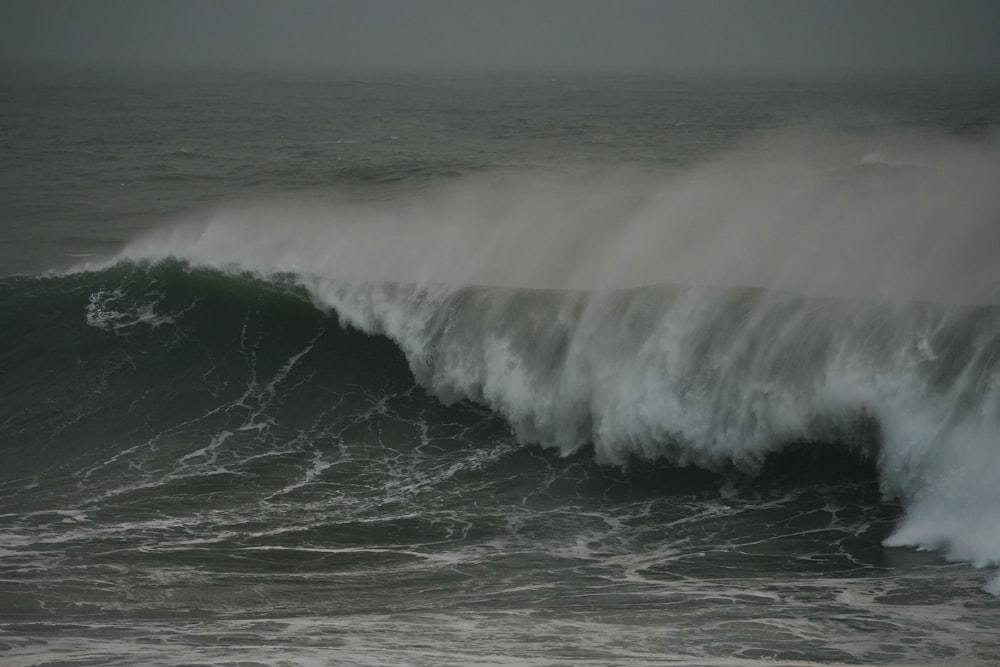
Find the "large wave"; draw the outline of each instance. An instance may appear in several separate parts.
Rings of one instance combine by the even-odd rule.
[[[876,458],[884,494],[903,500],[907,513],[886,544],[942,550],[949,557],[984,566],[1000,564],[1000,308],[996,306],[1000,276],[996,261],[1000,161],[996,143],[967,144],[901,137],[853,138],[791,132],[714,159],[682,174],[625,167],[479,175],[435,191],[394,201],[253,202],[219,208],[201,219],[165,226],[127,244],[116,257],[79,267],[90,271],[123,262],[155,263],[173,259],[195,267],[297,282],[320,309],[335,311],[344,323],[395,340],[419,383],[445,401],[472,399],[503,414],[521,440],[573,452],[590,443],[600,461],[623,464],[636,457],[715,468],[732,464],[753,470],[768,454],[790,443],[834,442]]]

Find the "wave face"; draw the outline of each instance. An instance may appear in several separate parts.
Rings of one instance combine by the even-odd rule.
[[[941,550],[950,558],[985,566],[1000,563],[1000,360],[1000,307],[989,304],[999,282],[989,249],[998,206],[988,186],[1000,173],[995,148],[933,142],[901,144],[894,152],[921,155],[920,165],[872,159],[835,170],[837,152],[806,160],[799,137],[760,149],[759,145],[669,180],[623,170],[478,178],[408,202],[296,206],[288,202],[222,208],[200,222],[160,229],[127,245],[118,256],[82,270],[204,272],[254,277],[269,289],[296,290],[346,325],[394,340],[419,384],[447,404],[466,399],[487,406],[508,421],[519,441],[557,448],[566,456],[592,445],[598,462],[626,465],[632,460],[660,460],[717,470],[732,465],[753,472],[771,453],[795,443],[834,443],[876,460],[883,494],[902,501],[907,512],[886,545]],[[167,322],[183,313],[152,306],[119,310],[119,291],[92,293],[87,315],[90,326],[115,332]]]

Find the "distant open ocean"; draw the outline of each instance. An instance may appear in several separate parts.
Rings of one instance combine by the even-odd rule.
[[[1000,81],[979,77],[767,80],[638,76],[432,76],[6,74],[0,85],[0,665],[138,665],[265,666],[310,665],[1000,665]]]

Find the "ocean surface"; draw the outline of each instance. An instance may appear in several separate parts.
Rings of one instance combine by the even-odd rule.
[[[0,80],[0,662],[4,665],[232,665],[1000,665],[1000,94],[1000,81],[981,77],[868,77],[790,80],[574,75],[391,76],[2,73]]]

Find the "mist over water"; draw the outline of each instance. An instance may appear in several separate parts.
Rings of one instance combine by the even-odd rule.
[[[466,177],[439,187],[385,201],[305,201],[288,198],[225,205],[195,216],[199,220],[165,225],[129,243],[118,259],[151,260],[174,257],[215,266],[227,264],[266,273],[289,271],[352,281],[602,290],[657,284],[760,287],[816,296],[952,303],[993,303],[1000,295],[993,250],[1000,245],[996,224],[1000,211],[994,188],[1000,173],[1000,142],[994,137],[976,141],[902,135],[858,137],[806,129],[772,131],[681,169],[653,169],[633,164],[567,165],[557,170],[502,170]]]

